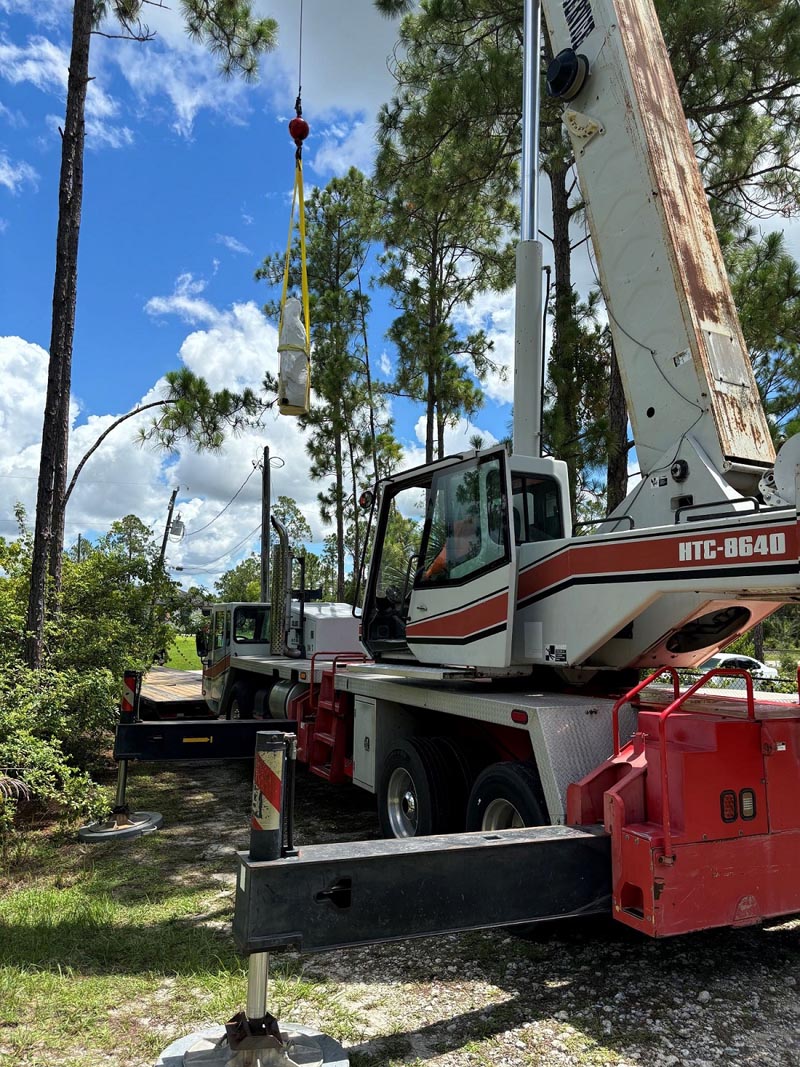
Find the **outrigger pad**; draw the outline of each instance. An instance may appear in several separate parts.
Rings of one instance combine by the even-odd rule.
[[[281,1031],[282,1046],[278,1044],[272,1036],[261,1038],[262,1043],[234,1049],[229,1046],[224,1026],[196,1032],[176,1041],[162,1053],[155,1067],[240,1067],[252,1063],[260,1067],[349,1067],[349,1058],[340,1044],[332,1038],[309,1027],[286,1023],[286,1029]]]
[[[137,837],[143,834],[152,832],[160,828],[163,823],[163,817],[161,813],[155,812],[118,812],[112,814],[109,819],[102,822],[96,821],[80,828],[78,832],[78,839],[85,843],[98,843],[102,841]]]

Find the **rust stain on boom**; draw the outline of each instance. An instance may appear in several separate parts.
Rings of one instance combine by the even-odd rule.
[[[671,240],[676,287],[684,289],[688,331],[693,338],[692,355],[711,392],[709,398],[723,453],[729,458],[769,465],[775,457],[767,422],[758,399],[758,391],[727,278],[727,274],[697,165],[680,98],[656,15],[650,0],[616,0],[620,37],[628,61],[655,184],[653,194],[662,199],[665,235]]]

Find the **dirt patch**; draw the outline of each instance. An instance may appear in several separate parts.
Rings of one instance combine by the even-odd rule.
[[[325,990],[324,996],[291,1004],[292,1020],[326,1029],[348,1046],[355,1067],[400,1063],[450,1067],[461,1065],[572,1065],[674,1067],[795,1067],[800,1061],[797,984],[800,979],[799,924],[713,932],[660,942],[649,942],[612,925],[543,928],[535,939],[522,940],[503,931],[473,933],[310,956],[274,956],[277,965],[291,967]],[[184,818],[161,831],[182,852],[196,849],[197,867],[184,870],[180,877],[212,874],[217,887],[206,912],[194,918],[225,936],[233,894],[233,850],[246,847],[250,781],[245,765],[195,764],[185,779]],[[378,837],[379,831],[372,798],[350,787],[333,787],[309,774],[299,774],[296,797],[296,835],[299,844]]]

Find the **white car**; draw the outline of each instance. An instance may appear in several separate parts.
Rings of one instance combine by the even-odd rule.
[[[712,657],[698,668],[702,672],[716,668],[743,669],[749,671],[753,677],[763,679],[777,679],[779,675],[777,668],[769,666],[754,658],[745,655],[729,653],[718,653]]]

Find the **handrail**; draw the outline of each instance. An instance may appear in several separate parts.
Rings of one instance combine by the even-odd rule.
[[[676,525],[680,523],[680,518],[684,512],[693,511],[702,511],[703,509],[730,506],[734,503],[738,504],[746,500],[753,505],[748,511],[738,508],[729,512],[705,515],[691,516],[687,522],[719,519],[732,515],[736,516],[754,514],[759,512],[761,508],[759,499],[754,496],[745,496],[734,500],[727,498],[703,503],[682,505],[676,509],[674,521]]]
[[[673,683],[673,690],[675,699],[679,697],[680,682],[677,668],[668,666],[661,668],[636,686],[616,702],[612,710],[612,730],[615,756],[619,755],[621,748],[619,733],[619,713],[622,706],[630,702],[645,688],[651,684],[658,678],[667,673],[671,675]]]
[[[713,676],[742,676],[745,680],[747,692],[748,721],[755,721],[753,680],[749,672],[740,668],[715,668],[708,671],[684,693],[676,696],[672,703],[659,714],[658,737],[659,747],[663,841],[663,855],[661,862],[670,864],[675,860],[672,851],[672,835],[669,799],[669,775],[666,754],[666,719],[677,710],[700,688]]]
[[[626,520],[630,523],[629,529],[635,529],[635,522],[633,517],[628,513],[623,513],[622,515],[616,516],[599,517],[587,520],[583,520],[573,523],[573,532],[580,527],[587,526],[593,526],[598,524],[614,522],[620,522]]]
[[[315,674],[315,662],[318,657],[324,658],[331,661],[334,673],[339,662],[365,662],[367,658],[364,653],[352,652],[332,652],[320,651],[312,654],[311,659],[311,663],[309,691],[309,702],[312,710],[316,710],[317,704],[314,698]]]

